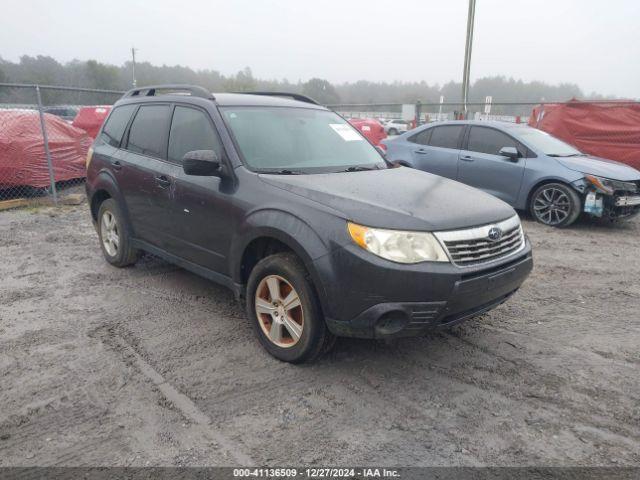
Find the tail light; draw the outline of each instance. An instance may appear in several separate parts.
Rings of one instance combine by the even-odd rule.
[[[86,161],[86,167],[88,170],[94,151],[92,147],[90,147],[87,152]]]

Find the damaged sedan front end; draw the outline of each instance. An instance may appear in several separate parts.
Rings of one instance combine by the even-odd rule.
[[[574,187],[584,195],[584,212],[595,217],[616,220],[633,216],[640,213],[640,180],[632,181],[625,181],[602,177],[594,175],[586,174],[583,179],[573,183]]]

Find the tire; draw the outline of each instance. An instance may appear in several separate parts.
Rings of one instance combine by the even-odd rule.
[[[535,220],[546,225],[561,228],[566,227],[574,223],[580,215],[582,206],[581,198],[575,190],[565,184],[559,183],[550,183],[539,186],[533,193],[531,197],[529,208],[531,214]]]
[[[392,129],[389,129],[388,134],[389,135],[398,135],[398,130],[394,128],[390,128]]]
[[[282,361],[293,363],[300,363],[312,361],[325,351],[333,339],[326,325],[315,290],[308,273],[300,259],[292,253],[278,253],[262,259],[252,270],[248,280],[246,302],[247,314],[262,346],[273,356]],[[289,308],[284,301],[289,299]]]
[[[97,227],[101,250],[107,262],[117,267],[125,267],[134,264],[137,260],[139,256],[139,251],[131,246],[131,237],[129,228],[125,221],[120,209],[116,201],[110,198],[102,202],[98,211],[97,220]]]

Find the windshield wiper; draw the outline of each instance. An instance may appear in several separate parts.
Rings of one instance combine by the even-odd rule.
[[[346,172],[350,172],[365,171],[376,170],[380,168],[376,167],[355,166],[351,166],[341,171]]]
[[[281,169],[279,170],[266,170],[261,173],[265,173],[270,174],[289,175],[299,175],[303,174],[303,172],[294,170],[286,169]]]
[[[548,154],[546,155],[550,157],[561,158],[574,157],[583,156],[587,156],[587,154],[582,153],[579,153],[575,154]]]

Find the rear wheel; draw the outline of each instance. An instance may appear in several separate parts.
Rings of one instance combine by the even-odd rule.
[[[573,224],[580,214],[582,203],[580,197],[575,190],[568,186],[560,183],[550,183],[541,186],[536,189],[531,198],[530,207],[530,211],[532,215],[537,221],[546,225],[557,227],[565,227]]]
[[[135,263],[139,255],[139,251],[131,246],[131,238],[129,230],[118,206],[115,200],[111,199],[106,199],[100,206],[97,217],[100,245],[105,259],[111,264],[118,267],[124,267]]]
[[[279,253],[263,259],[255,266],[250,275],[247,287],[247,313],[262,345],[271,355],[283,361],[294,363],[300,363],[313,360],[323,352],[332,339],[332,335],[327,329],[316,294],[307,271],[301,261],[293,253]]]

